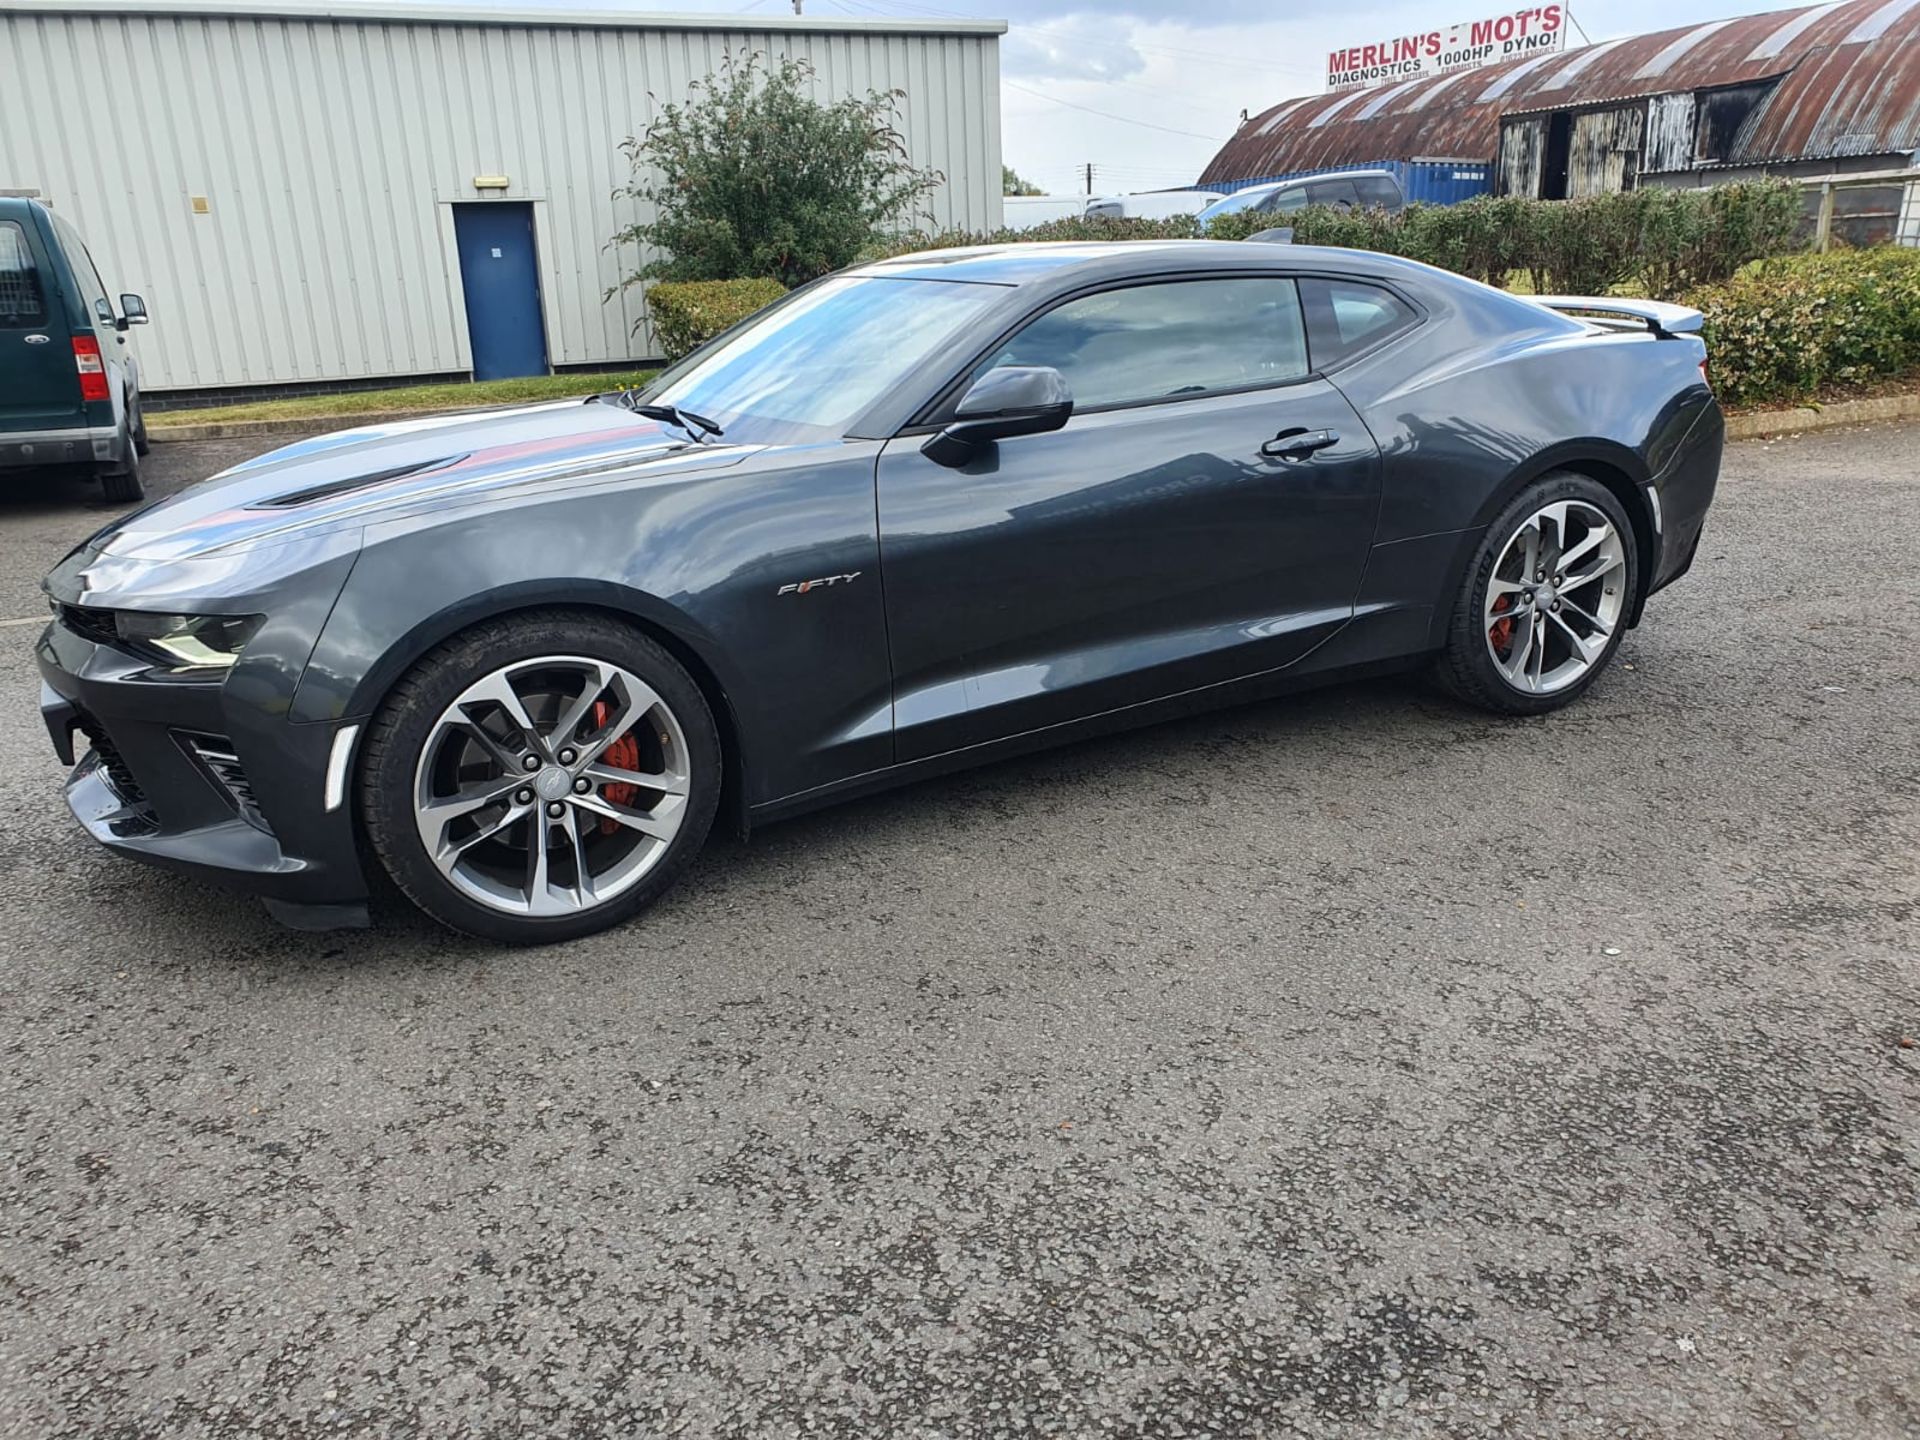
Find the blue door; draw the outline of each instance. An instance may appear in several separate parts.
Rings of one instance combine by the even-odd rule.
[[[472,203],[453,206],[475,380],[547,374],[548,364],[535,255],[531,205],[522,203]]]

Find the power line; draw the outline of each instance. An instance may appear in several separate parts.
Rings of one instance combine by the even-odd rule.
[[[1014,89],[1052,103],[1110,120],[1177,135],[1205,140],[1217,145],[1227,143],[1224,138],[1164,126],[1096,109],[1059,98],[1003,78],[1001,83],[1008,88]]]

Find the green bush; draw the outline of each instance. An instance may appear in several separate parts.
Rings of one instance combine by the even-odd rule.
[[[771,278],[654,283],[645,296],[654,334],[663,355],[672,361],[687,353],[700,344],[786,294],[785,286]]]
[[[693,84],[685,101],[664,106],[643,134],[622,143],[632,177],[617,194],[630,198],[645,218],[612,236],[611,246],[636,245],[657,252],[607,293],[647,280],[694,281],[770,275],[794,286],[850,263],[878,232],[913,221],[942,176],[913,166],[896,122],[904,91],[885,91],[823,105],[812,97],[814,72],[806,62],[789,58],[768,60],[755,51],[740,59],[729,54],[714,74]]]
[[[1760,264],[1731,280],[1691,291],[1681,297],[1705,315],[1704,331],[1716,393],[1728,404],[1749,405],[1803,398],[1828,385],[1858,384],[1920,369],[1920,250],[1890,248],[1779,258]]]

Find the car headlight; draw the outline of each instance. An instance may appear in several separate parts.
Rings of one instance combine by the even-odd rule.
[[[235,663],[246,643],[263,623],[265,616],[203,616],[117,611],[114,618],[117,635],[133,649],[152,655],[177,668],[206,669],[228,669]]]

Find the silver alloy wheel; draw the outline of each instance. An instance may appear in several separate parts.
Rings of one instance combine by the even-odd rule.
[[[680,723],[662,697],[637,675],[609,662],[568,654],[517,661],[469,684],[432,725],[416,765],[413,804],[420,840],[437,867],[462,893],[490,908],[521,916],[577,915],[630,889],[659,862],[683,824],[689,800],[689,750]]]
[[[1507,683],[1523,693],[1550,694],[1575,683],[1600,660],[1625,611],[1625,539],[1599,508],[1580,500],[1562,500],[1543,506],[1517,528],[1494,566],[1484,601],[1483,635],[1494,664]]]

